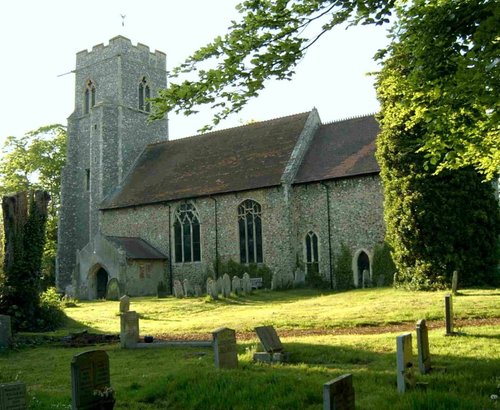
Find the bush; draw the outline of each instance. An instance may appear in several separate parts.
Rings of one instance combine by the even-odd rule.
[[[66,318],[60,296],[57,292],[55,287],[50,287],[40,295],[40,306],[37,313],[36,326],[36,330],[45,331],[54,330],[59,327],[63,326]]]
[[[392,259],[390,246],[385,241],[375,245],[373,259],[372,270],[373,280],[373,284],[378,287],[387,286],[392,285],[394,276],[396,269],[393,259]]]
[[[336,288],[338,290],[348,290],[354,288],[353,274],[352,269],[352,260],[353,256],[351,251],[349,247],[342,243],[340,249],[339,255],[335,259],[335,266]]]
[[[305,277],[306,286],[313,288],[320,289],[328,289],[330,286],[329,282],[325,278],[324,276],[320,274],[317,265],[310,265]]]

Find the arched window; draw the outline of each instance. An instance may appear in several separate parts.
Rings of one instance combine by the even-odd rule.
[[[91,81],[93,80],[88,80],[86,84],[85,92],[84,105],[84,113],[88,115],[90,108],[95,106],[96,98],[96,91],[95,84]]]
[[[149,100],[150,96],[150,88],[148,82],[147,84],[146,76],[145,78],[144,76],[139,84],[138,94],[139,92],[139,110],[150,112],[150,104]]]
[[[318,236],[313,232],[311,231],[306,234],[305,240],[306,265],[306,273],[309,274],[311,273],[316,275],[319,271],[319,264],[318,241]]]
[[[200,227],[198,215],[194,205],[189,203],[185,203],[180,205],[176,212],[174,224],[175,248],[175,259],[177,263],[186,262],[198,262],[201,260],[200,233]]]
[[[238,212],[239,233],[240,243],[240,259],[241,263],[263,263],[262,242],[261,209],[261,205],[252,200],[246,200],[238,206]]]

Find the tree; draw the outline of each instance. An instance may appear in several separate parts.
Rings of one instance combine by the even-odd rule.
[[[395,284],[420,289],[440,287],[450,283],[453,270],[459,271],[462,285],[493,284],[498,280],[495,269],[497,240],[500,230],[498,207],[491,184],[484,182],[478,170],[491,177],[495,174],[490,166],[498,155],[493,146],[497,125],[491,123],[496,114],[490,111],[494,104],[489,87],[475,81],[486,81],[490,74],[485,68],[488,64],[478,54],[487,52],[489,44],[483,44],[472,59],[467,55],[480,46],[473,39],[491,35],[489,26],[493,11],[492,4],[481,1],[441,0],[437,4],[416,0],[411,6],[398,10],[399,20],[393,32],[393,41],[384,55],[384,64],[377,81],[377,89],[382,108],[378,118],[382,129],[377,141],[377,155],[384,187],[384,207],[388,241],[392,248],[397,270]],[[470,71],[470,83],[464,84],[466,76],[464,63]],[[445,168],[440,158],[447,158],[449,168]],[[474,166],[464,167],[467,162]]]
[[[230,25],[229,32],[196,51],[181,65],[172,70],[171,80],[183,76],[189,78],[177,83],[173,82],[154,99],[151,119],[162,118],[169,110],[188,115],[195,113],[202,106],[207,105],[214,114],[212,125],[207,125],[204,130],[209,129],[231,114],[239,111],[252,98],[256,97],[268,79],[288,80],[293,76],[295,67],[317,40],[336,25],[347,22],[351,24],[384,24],[395,10],[402,22],[396,21],[392,34],[394,44],[403,38],[408,45],[414,48],[413,62],[420,67],[409,79],[415,94],[410,103],[429,124],[426,135],[421,135],[422,143],[419,149],[425,153],[427,164],[436,165],[435,172],[472,165],[488,179],[492,179],[500,166],[499,133],[498,125],[499,43],[497,39],[500,14],[499,3],[491,0],[419,0],[410,2],[389,0],[247,0],[237,6],[242,18]]]
[[[52,124],[30,132],[21,137],[8,137],[2,150],[3,155],[0,161],[0,195],[6,195],[11,193],[32,190],[43,190],[48,192],[51,198],[47,221],[46,237],[42,263],[42,269],[43,275],[42,279],[43,287],[53,285],[55,276],[55,260],[57,244],[57,212],[60,202],[60,185],[62,169],[65,163],[67,134],[65,127],[59,124]]]

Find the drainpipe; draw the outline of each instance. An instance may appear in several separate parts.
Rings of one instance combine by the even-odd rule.
[[[331,231],[331,227],[330,204],[329,186],[322,182],[319,183],[324,187],[325,187],[327,207],[327,217],[328,235],[329,257],[330,279],[330,288],[332,289],[334,288],[333,283],[333,271],[332,254]]]
[[[218,242],[218,203],[215,197],[208,197],[214,201],[214,208],[215,230],[215,255],[216,259],[215,264],[215,278],[217,279],[219,276],[219,263]]]
[[[169,225],[168,233],[169,233],[168,251],[169,255],[168,254],[169,259],[169,263],[170,281],[170,291],[172,296],[173,294],[173,269],[171,244],[172,240],[171,229],[171,205],[167,204],[169,211],[168,223]]]

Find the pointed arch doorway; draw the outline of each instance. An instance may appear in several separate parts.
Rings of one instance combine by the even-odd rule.
[[[103,299],[106,297],[108,280],[108,276],[109,276],[107,272],[104,268],[100,267],[96,274],[96,298],[99,299]]]
[[[369,284],[364,282],[367,278],[364,277],[363,273],[365,270],[369,272],[370,272],[370,262],[369,257],[367,253],[363,251],[361,251],[358,256],[357,261],[357,283],[359,288],[364,288],[368,286]]]

